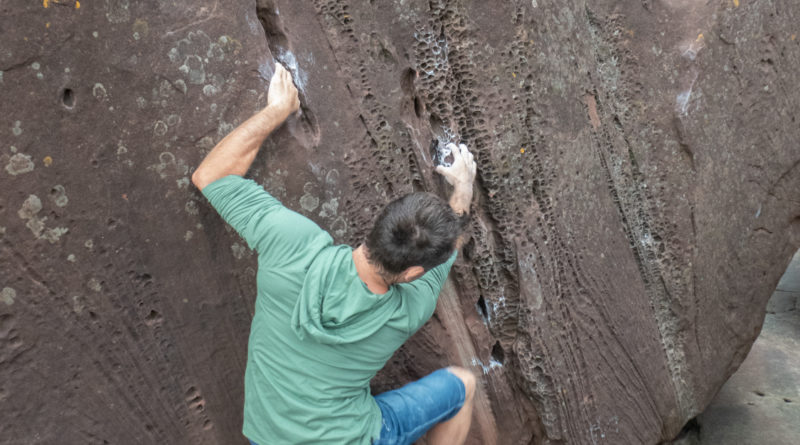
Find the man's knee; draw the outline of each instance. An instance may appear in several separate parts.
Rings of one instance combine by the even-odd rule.
[[[465,389],[465,401],[471,400],[474,395],[476,387],[476,379],[473,373],[469,370],[461,367],[452,366],[447,368],[450,372],[456,376],[463,382]]]

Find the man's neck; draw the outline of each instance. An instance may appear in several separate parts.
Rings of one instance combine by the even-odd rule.
[[[372,292],[376,294],[384,294],[389,291],[389,286],[380,274],[376,266],[372,265],[368,260],[366,254],[366,248],[363,244],[354,250],[352,254],[355,267],[358,275],[361,280],[368,288]]]

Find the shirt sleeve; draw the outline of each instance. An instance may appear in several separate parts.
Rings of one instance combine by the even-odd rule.
[[[414,301],[408,306],[409,314],[409,328],[411,333],[417,331],[432,315],[435,309],[439,294],[449,273],[451,268],[457,257],[459,251],[455,250],[448,260],[442,264],[426,272],[422,277],[407,284],[414,290]]]
[[[251,248],[257,251],[260,263],[284,263],[298,256],[305,256],[311,248],[332,244],[330,235],[309,219],[285,207],[262,187],[252,180],[233,175],[229,175],[213,182],[202,190],[203,194],[226,222],[238,232]]]

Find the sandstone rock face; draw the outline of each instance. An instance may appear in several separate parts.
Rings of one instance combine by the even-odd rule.
[[[523,0],[501,2],[429,0],[207,1],[6,1],[0,8],[0,191],[0,435],[5,443],[241,444],[242,380],[254,293],[256,258],[224,224],[188,181],[192,170],[215,143],[264,103],[275,60],[288,64],[301,91],[302,110],[267,141],[250,174],[288,206],[312,218],[342,243],[359,244],[378,209],[394,197],[416,190],[449,191],[433,171],[437,141],[462,141],[477,154],[479,176],[468,245],[454,268],[435,317],[401,349],[373,383],[375,392],[392,388],[449,363],[471,367],[481,378],[470,444],[653,444],[673,438],[708,402],[741,361],[761,328],[766,302],[800,240],[800,132],[797,125],[800,5],[787,0],[643,1]]]

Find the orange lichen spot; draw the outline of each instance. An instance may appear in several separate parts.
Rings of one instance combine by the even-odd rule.
[[[49,167],[52,165],[53,161],[52,157],[50,156],[45,156],[43,159],[43,163],[45,167]]]
[[[48,8],[49,6],[49,0],[43,0],[43,6],[44,8]]]
[[[632,37],[634,37],[635,33],[636,32],[632,29],[630,29],[626,31],[628,35],[629,34]]]
[[[796,39],[797,35],[798,34],[792,34],[790,38],[791,38],[792,42],[793,41]]]
[[[525,148],[523,147],[524,148],[520,148],[520,153],[523,154],[525,153]]]
[[[736,8],[738,8],[740,4],[740,1],[738,0],[733,0],[733,3]]]
[[[512,72],[513,79],[514,78],[518,77],[517,76],[515,72]]]
[[[704,35],[701,33],[697,36],[696,42],[700,42],[704,39]]]
[[[76,1],[75,6],[76,9],[80,9],[80,5],[81,6],[79,1]]]
[[[51,25],[50,22],[47,22],[45,26],[49,29]]]
[[[122,194],[121,196],[123,200],[128,201],[128,197],[127,194]]]

